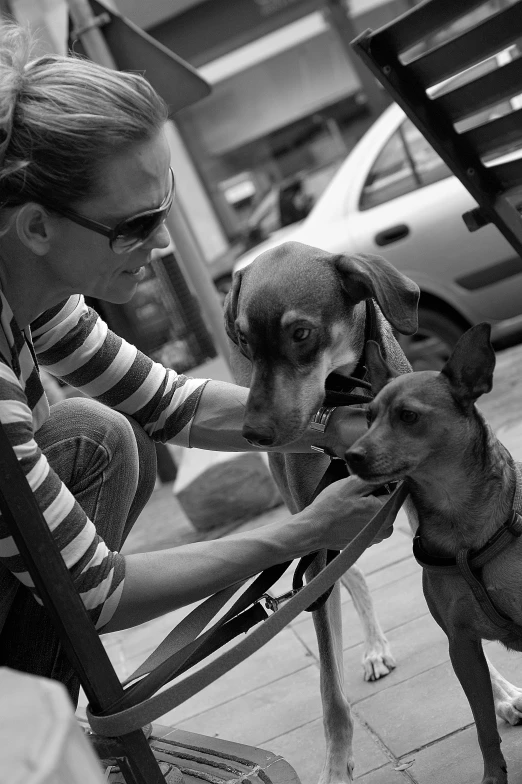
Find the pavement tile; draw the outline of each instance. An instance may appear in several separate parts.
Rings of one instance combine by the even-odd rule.
[[[311,657],[297,640],[291,629],[285,629],[245,661],[181,705],[169,712],[168,723],[178,726],[181,722],[257,689],[267,686],[271,682],[310,666],[312,661]]]
[[[210,709],[201,714],[175,725],[180,729],[233,740],[240,743],[269,748],[273,745],[272,740],[295,729],[303,724],[303,716],[307,721],[317,718],[322,715],[319,685],[319,670],[315,664],[227,702]],[[159,719],[161,724],[172,724],[169,713]]]
[[[366,580],[369,588],[372,592],[377,589],[415,573],[419,572],[421,568],[411,554],[408,556],[385,567],[370,573],[365,573]]]
[[[422,575],[420,569],[395,582],[372,591],[372,598],[377,616],[385,633],[416,618],[420,618],[428,612],[421,585]],[[353,603],[347,602],[342,605],[343,647],[348,648],[363,642],[363,636],[361,624]],[[293,627],[301,640],[317,656],[317,643],[312,619],[302,615],[294,622]]]
[[[344,662],[346,693],[352,704],[378,693],[449,660],[447,638],[429,614],[394,629],[386,635],[398,665],[391,673],[376,681],[368,682],[363,680],[361,660],[363,649],[362,644],[348,649],[344,652]]]
[[[410,534],[399,528],[396,528],[391,536],[381,542],[370,547],[362,554],[357,563],[366,575],[390,565],[405,558],[412,556],[412,539]]]
[[[448,782],[454,782],[460,784],[479,784],[483,773],[483,764],[475,728],[473,726],[442,739],[437,743],[415,753],[415,761],[410,771],[418,784],[442,784]],[[522,784],[522,728],[503,725],[499,728],[502,739],[502,750],[506,759],[510,784]]]
[[[357,703],[357,711],[395,756],[400,757],[472,724],[473,720],[469,705],[449,661],[382,691]]]
[[[511,681],[513,684],[522,688],[522,653],[508,650],[499,643],[495,642],[485,643],[484,649],[491,661],[506,679]]]
[[[356,776],[356,781],[360,782],[360,784],[412,784],[412,778],[406,774],[408,773],[394,770],[395,762],[388,765],[361,777],[360,778]],[[450,782],[443,782],[441,779],[437,784],[450,784]],[[451,782],[451,784],[457,784],[457,782]]]
[[[324,763],[325,745],[322,719],[316,719],[272,740],[268,745],[269,750],[280,755],[292,765],[298,774],[302,784],[317,784]],[[354,738],[355,776],[361,776],[370,771],[386,765],[389,761],[388,757],[365,727],[354,717]]]

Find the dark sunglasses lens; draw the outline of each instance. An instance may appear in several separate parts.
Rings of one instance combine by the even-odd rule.
[[[170,169],[171,184],[169,193],[165,201],[161,207],[130,218],[120,223],[115,229],[116,235],[111,241],[111,247],[114,252],[119,253],[130,252],[144,243],[165,221],[173,203],[175,182],[172,169]]]
[[[118,235],[113,241],[112,246],[114,251],[118,252],[123,252],[128,251],[146,241],[157,229],[165,220],[168,210],[159,210],[156,212],[142,215],[131,218],[123,222],[118,228]]]

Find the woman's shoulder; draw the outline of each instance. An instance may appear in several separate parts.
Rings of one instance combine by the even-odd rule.
[[[83,312],[88,310],[82,295],[75,294],[60,302],[54,306],[42,312],[31,324],[31,332],[34,337],[43,332],[47,331],[76,313],[79,315]]]

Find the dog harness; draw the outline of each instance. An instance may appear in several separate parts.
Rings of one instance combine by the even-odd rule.
[[[496,609],[481,579],[481,570],[484,565],[507,547],[516,539],[522,535],[522,517],[514,508],[508,519],[494,535],[482,546],[476,550],[468,549],[462,549],[458,551],[456,557],[445,557],[433,555],[426,552],[422,546],[419,534],[413,538],[413,554],[417,561],[426,571],[435,572],[443,572],[447,574],[460,574],[466,581],[483,611],[493,624],[505,631],[510,631],[520,636],[522,632],[522,626],[515,623],[507,616]],[[521,494],[519,469],[515,467],[517,481],[515,497],[515,505],[520,509],[517,499]]]

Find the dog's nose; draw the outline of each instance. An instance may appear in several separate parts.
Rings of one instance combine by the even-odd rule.
[[[365,461],[366,457],[365,451],[361,449],[350,449],[345,452],[344,458],[350,467],[354,469],[363,465]]]
[[[272,446],[275,440],[275,436],[273,432],[269,430],[262,431],[258,429],[244,427],[242,433],[243,437],[252,445],[262,447],[268,447]]]

